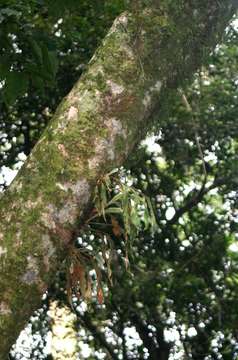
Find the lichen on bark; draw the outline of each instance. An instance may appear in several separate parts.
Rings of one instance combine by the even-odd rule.
[[[189,78],[218,40],[235,7],[229,7],[232,2],[228,0],[221,3],[215,0],[190,1],[182,0],[176,1],[165,0],[146,2],[140,13],[125,12],[117,18],[108,34],[90,62],[87,70],[58,108],[52,120],[14,181],[1,199],[0,220],[0,360],[5,360],[10,347],[23,327],[33,310],[39,306],[42,294],[52,281],[79,224],[83,222],[87,210],[90,206],[94,187],[98,179],[108,171],[115,167],[121,166],[134,147],[153,126],[153,115],[161,98],[161,93],[165,95]]]

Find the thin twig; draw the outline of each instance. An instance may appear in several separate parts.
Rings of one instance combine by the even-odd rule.
[[[204,156],[199,139],[199,137],[197,132],[195,129],[195,139],[199,154],[200,157],[202,161],[203,170],[204,174],[204,179],[202,189],[205,186],[207,178],[206,163],[205,164]],[[179,93],[181,94],[182,101],[188,113],[190,113],[195,124],[195,119],[193,110],[187,98],[182,89],[179,89]]]

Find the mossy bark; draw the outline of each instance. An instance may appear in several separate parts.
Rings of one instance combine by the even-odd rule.
[[[7,359],[8,351],[34,309],[38,307],[43,293],[54,278],[55,272],[58,268],[77,229],[80,225],[91,202],[93,190],[98,179],[112,168],[122,165],[134,147],[152,126],[158,105],[163,106],[161,98],[186,81],[204,60],[209,52],[218,41],[228,20],[237,5],[237,1],[195,0],[152,0],[144,2],[134,13],[129,10],[116,19],[108,34],[90,62],[87,70],[58,108],[54,117],[14,181],[1,199],[0,210],[0,360]]]

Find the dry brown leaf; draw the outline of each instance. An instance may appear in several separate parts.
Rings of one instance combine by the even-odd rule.
[[[111,219],[112,229],[113,233],[116,237],[120,237],[122,234],[122,229],[119,224],[119,223],[116,218],[112,216]]]
[[[102,305],[104,300],[103,291],[101,286],[98,286],[97,293],[97,299],[99,304]]]

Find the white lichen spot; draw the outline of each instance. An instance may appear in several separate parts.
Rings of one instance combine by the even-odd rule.
[[[127,57],[127,59],[132,61],[135,60],[137,61],[136,58],[137,55],[136,54],[133,50],[133,49],[134,48],[129,45],[125,43],[123,43],[122,45],[121,43],[121,48]]]
[[[0,315],[7,315],[11,314],[11,311],[9,306],[6,302],[2,301],[0,304]]]
[[[64,145],[62,144],[58,144],[57,149],[58,147],[58,149],[62,154],[64,157],[68,157],[68,152],[66,150]]]
[[[22,237],[22,233],[21,230],[18,230],[15,235],[16,239],[16,247],[18,247],[22,246],[23,241]]]
[[[95,62],[94,64],[90,66],[88,70],[88,74],[94,75],[92,76],[94,77],[101,76],[105,76],[104,74],[105,72],[103,67],[101,63]],[[95,60],[95,54],[90,61],[89,63],[90,65],[92,61]]]
[[[127,26],[128,22],[128,18],[126,13],[123,13],[122,15],[117,18],[114,22],[114,24],[118,25],[118,24],[120,25]]]
[[[152,86],[153,91],[158,91],[159,92],[162,86],[162,82],[161,81],[157,81],[154,86],[153,88]]]
[[[106,82],[107,84],[110,88],[112,94],[116,96],[122,93],[124,89],[125,88],[121,85],[117,84],[114,82],[110,80],[107,80]]]
[[[95,151],[95,155],[88,160],[88,162],[90,170],[99,167],[101,164],[106,158],[112,161],[115,159],[116,150],[115,147],[116,140],[117,136],[122,136],[125,140],[127,137],[127,133],[125,129],[123,127],[121,121],[116,119],[117,118],[111,118],[104,121],[104,123],[109,131],[108,132],[108,138],[106,139],[96,139],[94,145]]]
[[[110,118],[104,122],[105,124],[109,130],[112,138],[115,139],[116,136],[119,135],[123,136],[125,139],[127,136],[127,134],[125,130],[122,125],[121,121],[115,118]]]
[[[84,179],[82,179],[73,184],[69,185],[69,190],[70,188],[72,192],[80,202],[81,204],[85,204],[89,201],[90,195],[90,189],[88,181]]]
[[[0,246],[0,257],[6,254],[7,253],[7,249],[3,247]],[[0,235],[2,235],[1,233]]]
[[[90,188],[89,184],[86,179],[82,179],[77,181],[76,183],[72,183],[68,182],[62,184],[57,182],[56,186],[65,192],[69,192],[69,198],[65,202],[62,208],[58,209],[53,205],[48,205],[47,210],[48,208],[48,213],[43,213],[43,222],[46,227],[50,229],[55,229],[57,223],[64,224],[74,224],[76,219],[80,212],[80,207],[88,203],[90,196]]]
[[[162,82],[160,81],[156,81],[156,83],[149,88],[146,92],[144,97],[142,101],[143,104],[146,109],[150,106],[152,102],[153,96],[159,93],[161,89],[162,85]]]
[[[26,272],[22,275],[21,280],[21,281],[28,284],[32,284],[38,282],[39,275],[39,271],[37,262],[36,258],[30,255],[28,256],[27,257],[27,263]]]
[[[86,89],[83,91],[82,91],[77,100],[78,102],[79,112],[80,110],[79,118],[84,114],[88,114],[89,111],[91,113],[92,111],[97,112],[97,110],[99,105],[98,98],[101,97],[97,95],[95,91],[99,89],[93,89],[89,89],[91,90]],[[82,129],[82,133],[83,132],[86,130]]]
[[[56,250],[53,245],[52,241],[50,240],[50,236],[48,234],[44,234],[42,237],[42,242],[44,251],[47,252],[47,253],[49,257],[53,256],[56,251]]]
[[[78,119],[78,115],[79,111],[75,106],[70,106],[70,108],[63,111],[60,116],[59,114],[58,120],[56,125],[54,122],[52,129],[52,133],[63,133],[67,131],[67,128],[70,122],[74,121],[75,123]],[[73,102],[77,101],[78,104],[81,99],[82,99],[85,94],[85,91],[80,93],[80,90],[77,94],[77,98],[75,95],[75,91],[73,87],[73,90],[68,94],[67,99],[69,103],[73,103]],[[59,147],[57,149],[61,150]]]
[[[43,260],[45,265],[46,271],[49,271],[50,267],[51,257],[55,254],[56,250],[53,245],[52,240],[51,242],[50,237],[48,234],[44,234],[42,237],[42,243],[44,251]]]
[[[88,202],[90,196],[89,194],[90,188],[88,183],[86,179],[81,179],[83,180],[79,180],[75,183],[73,183],[67,182],[62,184],[60,183],[56,183],[56,186],[61,189],[61,190],[66,192],[70,191],[74,196],[75,194],[76,199],[80,201],[81,204],[84,204]]]
[[[151,102],[151,97],[149,93],[150,92],[146,92],[146,93],[142,101],[143,104],[145,108],[148,108]]]
[[[61,190],[65,192],[67,191],[67,187],[64,185],[60,183],[57,183],[55,184],[56,186],[57,187]]]
[[[77,117],[78,113],[78,109],[76,107],[72,106],[71,106],[68,112],[68,117],[67,115],[68,120],[72,120],[70,119]]]
[[[50,204],[46,207],[46,211],[41,215],[41,220],[44,226],[50,230],[56,230],[58,223],[63,225],[64,224],[74,224],[79,214],[80,216],[80,207],[88,203],[90,196],[90,188],[89,184],[86,179],[82,179],[77,181],[76,183],[72,183],[68,182],[62,184],[60,183],[56,183],[56,186],[65,192],[69,192],[69,197],[65,201],[64,205],[59,209],[54,204]]]
[[[56,228],[56,226],[54,218],[55,209],[53,205],[48,205],[46,208],[46,212],[43,212],[41,216],[41,220],[44,226],[49,229],[51,230],[55,230]]]
[[[56,216],[57,218],[57,222],[59,222],[61,224],[74,224],[78,214],[79,209],[77,204],[72,202],[73,201],[69,200],[64,205],[58,212]]]
[[[104,139],[96,139],[94,144],[95,154],[95,155],[91,157],[88,161],[89,169],[91,170],[96,168],[100,166],[102,162],[109,150],[108,147],[108,141]],[[112,157],[112,154],[110,154],[110,157]],[[114,159],[114,155],[113,153],[113,157]]]
[[[122,29],[121,30],[126,32],[126,28],[128,23],[128,18],[127,13],[124,13],[115,19],[109,31],[106,36],[106,38],[110,36],[110,35],[116,31],[118,31],[118,27]]]
[[[36,207],[37,203],[32,201],[33,200],[27,200],[24,205],[24,208],[28,209],[26,210],[33,209]]]

